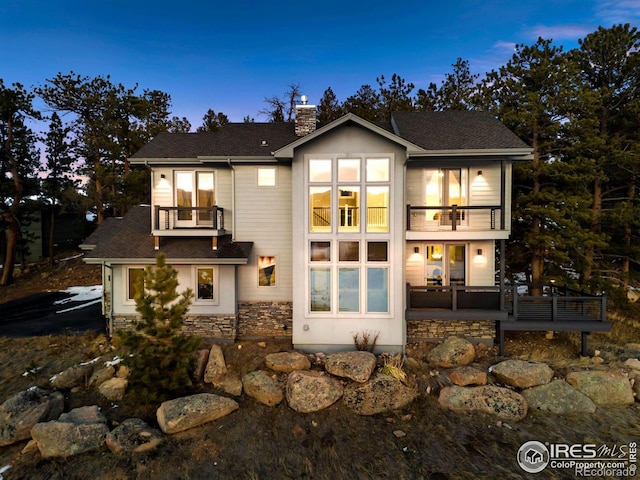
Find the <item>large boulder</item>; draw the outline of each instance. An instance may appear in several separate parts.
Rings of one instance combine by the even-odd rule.
[[[427,361],[436,366],[444,368],[451,368],[470,364],[475,359],[475,349],[472,343],[461,337],[448,337],[443,344],[437,346],[430,351],[427,356]]]
[[[112,401],[116,401],[120,400],[124,397],[127,385],[128,385],[128,379],[114,377],[100,384],[98,388],[99,393],[104,396],[107,400]]]
[[[288,375],[286,390],[286,398],[289,406],[294,410],[304,413],[308,413],[321,410],[330,406],[343,396],[343,387],[339,380],[324,373],[313,371],[295,371]]]
[[[239,408],[238,403],[229,398],[207,393],[193,395],[163,402],[156,412],[157,419],[160,429],[167,434],[171,434],[186,430],[218,419],[224,417]]]
[[[19,441],[31,438],[31,429],[37,423],[57,419],[64,410],[64,396],[59,392],[49,392],[37,387],[33,387],[8,398],[0,407],[0,447],[12,444]]]
[[[106,442],[107,446],[112,452],[117,453],[124,452],[122,453],[132,452],[137,453],[149,451],[159,445],[163,439],[163,435],[159,430],[150,427],[147,423],[140,419],[135,418],[131,418],[125,420],[107,435]]]
[[[490,371],[499,381],[511,386],[522,389],[540,385],[548,384],[553,377],[553,370],[546,364],[513,359],[501,362],[491,367]]]
[[[208,362],[209,356],[209,350],[205,349],[201,349],[197,351],[196,358],[196,362],[193,373],[193,377],[196,382],[200,382],[203,380],[206,367]]]
[[[306,355],[298,352],[280,352],[276,353],[268,354],[265,359],[267,368],[277,372],[290,373],[294,371],[305,370],[310,370],[310,362]]]
[[[230,395],[235,396],[240,396],[242,392],[243,386],[242,382],[238,376],[231,373],[226,374],[218,375],[210,379],[213,386],[221,390]]]
[[[628,378],[624,373],[617,371],[581,371],[568,374],[565,380],[575,388],[589,397],[597,406],[612,405],[629,405],[634,403],[634,397],[632,388]]]
[[[89,387],[99,387],[101,384],[114,377],[116,371],[114,365],[109,365],[101,368],[94,369],[89,381]]]
[[[547,384],[526,389],[521,392],[527,403],[530,410],[534,409],[544,412],[549,412],[557,414],[578,413],[592,413],[596,411],[596,406],[591,399],[584,394],[576,390],[563,380],[554,380]]]
[[[396,378],[376,372],[366,383],[352,383],[345,388],[343,400],[346,405],[354,412],[361,415],[372,415],[402,408],[414,400],[418,394],[417,390],[406,386]]]
[[[366,351],[350,351],[331,354],[326,357],[325,362],[325,370],[331,374],[340,377],[348,378],[357,382],[363,383],[368,381],[376,366],[376,358],[374,354]]]
[[[518,393],[506,388],[488,385],[473,387],[462,387],[453,385],[445,388],[440,392],[439,403],[443,408],[456,412],[467,413],[481,412],[491,414],[505,420],[514,421],[522,420],[526,416],[527,410],[527,404],[523,396]]]
[[[276,383],[272,377],[263,371],[255,371],[245,375],[242,380],[244,390],[247,395],[268,406],[274,406],[280,403],[284,399],[284,394],[281,388]]]
[[[212,383],[215,378],[221,375],[227,374],[228,370],[226,365],[222,348],[215,343],[210,350],[208,359],[204,375],[204,382],[208,383]]]
[[[487,383],[487,373],[476,368],[468,366],[464,366],[453,370],[450,374],[451,381],[456,385],[460,386],[483,385]]]
[[[56,389],[63,390],[71,389],[75,387],[88,385],[88,384],[93,372],[95,362],[88,362],[73,366],[53,376],[50,380],[51,386]]]
[[[82,407],[61,415],[57,421],[51,421],[34,425],[31,431],[31,436],[36,443],[42,457],[67,457],[98,449],[105,443],[109,430],[106,419],[99,411],[97,406]]]

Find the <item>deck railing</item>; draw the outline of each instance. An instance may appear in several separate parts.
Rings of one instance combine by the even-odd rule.
[[[407,205],[406,217],[407,231],[434,231],[446,229],[456,230],[458,226],[465,226],[475,230],[505,230],[505,223],[502,217],[502,207],[498,205],[478,206],[462,206],[458,205],[444,206],[421,206]]]
[[[595,295],[561,286],[551,284],[534,286],[520,285],[507,287],[501,292],[500,287],[493,286],[407,286],[408,309],[448,309],[452,311],[463,310],[481,310],[504,311],[508,313],[511,320],[517,322],[562,322],[581,321],[606,322],[606,295]],[[534,290],[542,295],[532,296],[528,294]]]
[[[216,206],[208,207],[165,207],[155,205],[154,230],[190,229],[188,228],[199,229],[224,230],[224,209]]]

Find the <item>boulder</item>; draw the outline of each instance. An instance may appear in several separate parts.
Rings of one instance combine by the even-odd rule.
[[[89,381],[92,375],[94,367],[94,363],[85,363],[73,366],[54,376],[49,380],[53,388],[61,390],[68,390],[78,386],[85,386]]]
[[[303,413],[308,413],[321,410],[330,406],[343,396],[343,387],[339,380],[322,372],[310,371],[295,371],[288,375],[286,390],[286,398],[289,406],[294,410]]]
[[[49,392],[37,387],[33,387],[8,398],[0,407],[0,447],[12,444],[19,441],[31,438],[31,429],[37,423],[57,419],[64,410],[64,396],[59,392]]]
[[[283,400],[284,396],[282,389],[277,385],[273,378],[263,371],[254,371],[244,376],[242,380],[245,393],[259,402],[269,406],[274,406],[278,404]]]
[[[209,422],[214,421],[227,415],[239,408],[238,403],[231,399],[213,394],[203,393],[167,401],[161,404],[156,413],[158,423],[162,431],[167,434],[171,434],[186,430]]]
[[[594,413],[596,410],[596,406],[591,399],[584,394],[576,390],[563,380],[553,380],[550,383],[526,389],[521,392],[527,403],[530,411],[533,409],[545,412],[550,412],[556,414],[579,413]]]
[[[204,382],[210,383],[218,376],[228,373],[228,370],[225,361],[223,352],[220,346],[215,344],[210,348],[209,356],[205,370],[204,377]]]
[[[106,419],[99,411],[97,406],[85,407],[73,410],[66,414],[61,415],[57,421],[51,421],[34,425],[31,431],[32,438],[36,441],[40,453],[44,458],[55,457],[67,457],[98,449],[104,444],[109,430]]]
[[[351,383],[345,388],[343,400],[347,406],[354,412],[360,415],[372,415],[402,408],[414,400],[418,394],[417,390],[406,386],[396,378],[376,372],[367,383]]]
[[[115,368],[112,364],[99,369],[95,369],[90,378],[89,383],[89,387],[99,387],[101,384],[114,377],[115,373]]]
[[[208,362],[209,356],[209,350],[205,349],[201,349],[197,351],[196,358],[196,362],[193,374],[193,377],[196,382],[202,381],[204,377],[204,373]]]
[[[106,436],[106,443],[108,447],[112,452],[117,453],[123,452],[124,453],[132,452],[137,453],[149,451],[159,445],[163,439],[162,433],[158,430],[150,427],[147,423],[142,420],[135,418],[131,418],[125,420]]]
[[[486,372],[480,370],[469,366],[461,367],[454,370],[450,373],[450,378],[453,383],[459,386],[484,385],[487,383],[487,376]]]
[[[573,372],[567,375],[566,381],[575,388],[589,397],[597,406],[612,405],[629,405],[634,403],[634,397],[632,388],[628,378],[623,372],[611,371],[585,371]]]
[[[634,370],[640,370],[640,360],[636,358],[628,358],[624,363],[624,365]]]
[[[473,344],[463,338],[457,337],[448,337],[444,343],[433,348],[427,355],[427,361],[436,366],[444,368],[451,368],[470,364],[475,359],[475,349]]]
[[[123,364],[119,364],[117,369],[116,376],[116,377],[121,378],[126,378],[130,375],[130,371],[129,367]]]
[[[243,385],[239,377],[233,374],[228,373],[215,376],[210,381],[214,387],[218,388],[228,394],[235,396],[240,396],[242,392]]]
[[[368,381],[376,366],[376,358],[374,354],[366,351],[350,351],[331,354],[326,357],[325,362],[325,370],[329,373],[333,375],[350,379],[362,383]]]
[[[440,392],[439,399],[439,404],[444,408],[453,411],[463,413],[470,413],[480,412],[494,415],[504,420],[515,421],[521,420],[526,416],[527,410],[527,404],[523,396],[518,393],[506,388],[488,385],[483,386],[471,387],[450,386],[446,387]]]
[[[640,371],[636,370],[632,370],[629,375],[631,386],[632,384],[632,389],[635,395],[636,401],[640,401]]]
[[[99,393],[104,396],[107,400],[112,401],[116,401],[120,400],[124,397],[128,381],[124,378],[114,377],[100,384],[98,388]]]
[[[298,352],[281,352],[279,353],[268,354],[265,359],[267,368],[278,372],[289,373],[301,370],[310,370],[310,362],[306,355]]]
[[[507,385],[522,389],[549,383],[553,377],[553,370],[546,364],[513,359],[504,361],[497,364],[490,368],[491,373],[501,382]]]

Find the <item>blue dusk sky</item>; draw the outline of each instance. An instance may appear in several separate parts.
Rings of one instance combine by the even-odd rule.
[[[58,74],[72,71],[83,76],[111,76],[112,81],[133,88],[162,90],[172,96],[172,115],[188,117],[195,130],[208,108],[224,113],[233,121],[241,121],[247,114],[257,121],[267,121],[257,113],[266,107],[264,97],[283,96],[290,84],[299,84],[311,103],[317,104],[327,87],[331,87],[341,102],[365,84],[376,86],[376,77],[396,73],[419,88],[427,88],[430,82],[440,83],[458,57],[469,61],[473,73],[483,74],[506,63],[513,53],[515,44],[533,44],[540,35],[567,49],[577,47],[577,41],[600,26],[607,27],[620,23],[640,24],[640,0],[504,0],[396,1],[326,0],[319,2],[280,1],[106,0],[19,0],[0,3],[0,76],[7,85],[17,81],[28,87],[38,86]]]

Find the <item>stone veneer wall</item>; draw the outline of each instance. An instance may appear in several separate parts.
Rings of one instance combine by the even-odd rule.
[[[252,302],[239,302],[238,307],[238,336],[243,337],[257,336],[262,337],[269,336],[292,337],[292,315],[293,306],[292,302],[250,301]]]
[[[236,315],[218,316],[191,315],[187,314],[184,319],[183,332],[191,335],[195,335],[204,338],[213,338],[233,341],[237,338],[238,328],[238,320]],[[113,320],[113,326],[114,330],[127,329],[134,329],[135,323],[141,318],[134,315],[114,315]]]
[[[487,320],[468,320],[464,321],[458,320],[407,320],[407,338],[410,340],[432,340],[443,339],[452,336],[460,336],[469,339],[476,339],[486,343],[493,343],[496,336],[496,328],[495,321]]]

